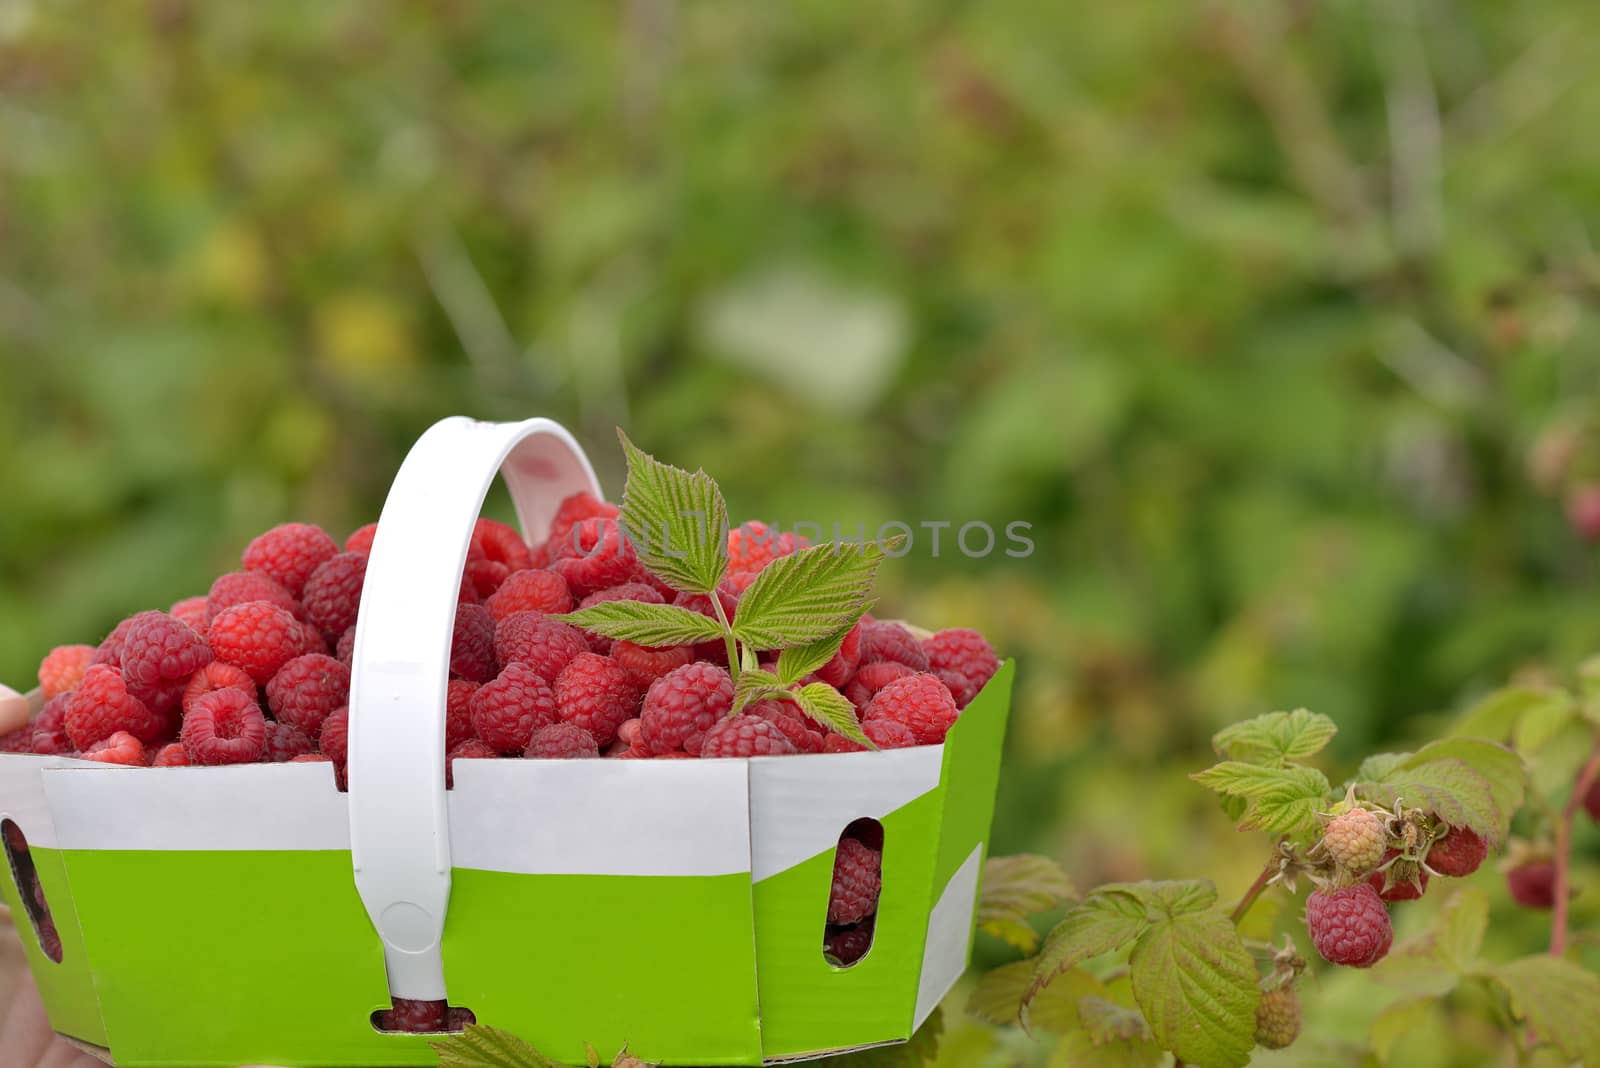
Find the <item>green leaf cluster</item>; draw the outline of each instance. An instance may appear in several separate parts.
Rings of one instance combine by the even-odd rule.
[[[1225,759],[1191,778],[1223,796],[1241,830],[1259,830],[1278,835],[1301,837],[1318,827],[1317,815],[1327,804],[1330,786],[1324,773],[1301,762],[1319,753],[1336,734],[1337,728],[1330,718],[1301,709],[1290,712],[1272,712],[1228,727],[1213,737],[1214,750]]]

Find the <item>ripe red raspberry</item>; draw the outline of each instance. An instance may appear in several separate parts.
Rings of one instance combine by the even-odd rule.
[[[478,738],[470,738],[450,750],[447,755],[446,766],[446,788],[453,788],[453,764],[458,759],[489,759],[496,758],[500,755],[490,746]]]
[[[694,662],[694,649],[690,646],[646,647],[618,639],[611,647],[610,657],[627,670],[641,690],[646,689],[657,679],[678,668]]]
[[[925,672],[929,670],[928,656],[921,644],[906,628],[896,623],[875,620],[863,623],[860,664],[864,665],[881,661],[893,661],[905,664],[918,672]]]
[[[120,671],[123,648],[127,634],[133,623],[133,617],[121,621],[99,645],[90,659],[89,666],[106,665],[116,668]]]
[[[314,738],[319,734],[324,720],[334,710],[348,703],[350,684],[350,670],[337,660],[323,654],[307,654],[289,661],[270,679],[265,687],[268,705],[276,719],[299,728],[309,737]]]
[[[445,1032],[447,1028],[448,1008],[444,1000],[428,1001],[398,998],[392,998],[392,1009],[378,1013],[377,1029],[384,1032],[428,1034]]]
[[[1583,796],[1582,805],[1592,821],[1600,823],[1600,777],[1597,777],[1590,785]]]
[[[917,674],[908,666],[895,661],[880,661],[861,665],[843,691],[845,695],[856,707],[859,712],[864,710],[875,695],[889,683]]]
[[[286,610],[299,619],[303,614],[303,609],[298,599],[279,582],[264,572],[250,571],[238,571],[219,576],[213,583],[207,598],[207,619],[211,621],[228,608],[251,601],[264,601]]]
[[[40,663],[38,677],[44,699],[49,700],[75,689],[81,680],[96,651],[94,647],[86,645],[66,645],[53,648]]]
[[[533,566],[531,550],[519,532],[509,525],[492,519],[480,517],[476,522],[471,539],[471,547],[480,551],[485,559],[503,564],[512,572],[527,569]]]
[[[861,725],[863,732],[880,750],[913,747],[919,744],[911,728],[893,719],[882,718],[867,721]],[[825,738],[823,751],[829,753],[865,751],[865,747],[840,734],[830,732]]]
[[[502,664],[521,663],[533,668],[544,681],[551,684],[575,657],[589,651],[588,644],[578,629],[537,612],[528,611],[514,613],[501,622],[495,631],[494,650]]]
[[[27,754],[32,752],[32,743],[34,732],[33,724],[26,724],[0,736],[0,754]]]
[[[1336,889],[1321,889],[1311,892],[1306,903],[1307,924],[1312,941],[1319,953],[1331,963],[1360,968],[1370,967],[1386,955],[1392,943],[1393,931],[1387,909],[1374,888],[1365,881]]]
[[[599,758],[599,749],[593,736],[577,725],[567,722],[560,722],[535,729],[524,752],[525,757],[533,759],[560,759]]]
[[[1367,881],[1378,893],[1381,899],[1390,903],[1421,899],[1426,891],[1430,876],[1426,869],[1414,861],[1401,858],[1398,850],[1391,849],[1386,851],[1384,862],[1389,865],[1386,869],[1372,872]]]
[[[950,687],[959,708],[964,708],[999,669],[999,660],[989,642],[977,631],[963,628],[940,631],[922,642],[922,647],[927,656],[929,669],[938,674]]]
[[[642,759],[649,758],[651,754],[642,734],[642,722],[638,717],[625,721],[618,729],[617,738],[612,747],[606,751],[606,755],[631,759]]]
[[[664,603],[665,599],[655,588],[643,582],[632,582],[598,591],[582,599],[578,608],[588,608],[598,604],[625,600],[646,603]],[[590,631],[582,631],[592,651],[604,654],[610,652],[614,644],[613,640]]]
[[[728,583],[733,590],[742,593],[755,579],[762,569],[775,558],[791,554],[808,544],[807,540],[798,536],[793,532],[782,532],[759,521],[749,521],[728,532]]]
[[[226,609],[213,618],[208,639],[217,659],[243,669],[259,684],[264,684],[288,661],[302,654],[305,640],[304,629],[288,611],[266,602],[246,602]]]
[[[948,688],[934,675],[920,673],[891,682],[873,697],[862,714],[863,721],[878,719],[892,719],[911,729],[919,745],[941,744],[959,714]]]
[[[177,767],[190,766],[187,750],[183,746],[181,742],[174,742],[166,745],[158,750],[150,762],[150,767]]]
[[[595,518],[616,519],[620,513],[616,505],[599,500],[587,492],[579,492],[564,499],[560,504],[549,528],[545,544],[553,555],[559,555],[562,546],[572,544],[572,528],[583,520]]]
[[[277,580],[295,597],[299,596],[307,580],[316,567],[340,551],[339,545],[320,527],[302,523],[288,523],[277,526],[253,539],[242,554],[242,565],[248,570],[265,572]]]
[[[1506,871],[1507,886],[1511,897],[1521,907],[1533,909],[1552,909],[1555,902],[1556,867],[1553,860],[1540,858],[1527,860]]]
[[[255,680],[241,668],[221,661],[213,661],[190,677],[185,687],[181,704],[186,714],[195,700],[207,694],[223,688],[236,688],[253,699],[258,695]]]
[[[652,683],[644,699],[640,718],[643,737],[653,754],[660,755],[681,751],[693,755],[699,752],[705,733],[730,711],[733,703],[734,687],[728,672],[715,665],[704,662],[696,662],[673,670]]]
[[[518,753],[527,748],[533,729],[556,722],[556,698],[550,687],[534,668],[524,663],[515,662],[507,665],[495,679],[481,686],[470,698],[470,715],[476,736],[501,753]]]
[[[256,700],[233,688],[225,688],[199,698],[184,717],[180,739],[193,765],[217,765],[253,763],[261,758],[266,746],[266,722]]]
[[[1427,866],[1440,875],[1450,877],[1464,877],[1475,872],[1486,858],[1488,853],[1488,844],[1482,837],[1464,826],[1453,826],[1444,837],[1433,843],[1426,856]]]
[[[1284,1049],[1291,1045],[1298,1036],[1301,1026],[1301,1007],[1295,992],[1289,988],[1281,988],[1263,993],[1257,1009],[1255,1036],[1256,1042],[1264,1048],[1272,1050]]]
[[[705,732],[699,756],[703,759],[789,755],[799,751],[777,725],[761,717],[740,715],[721,719]]]
[[[861,626],[859,623],[852,628],[843,641],[838,652],[824,665],[815,672],[818,679],[837,689],[844,687],[855,673],[859,665],[861,650]]]
[[[453,674],[480,683],[493,679],[499,667],[496,656],[496,629],[494,620],[486,608],[478,604],[458,604],[453,632],[450,669]]]
[[[607,518],[592,518],[580,521],[573,529],[570,537],[560,542],[552,568],[564,577],[575,595],[581,598],[599,590],[633,581],[644,574],[632,542],[625,534],[619,520]]]
[[[304,617],[309,624],[317,628],[328,641],[334,641],[356,622],[367,564],[366,554],[345,552],[334,555],[317,567],[307,579],[302,595]]]
[[[837,847],[827,917],[827,923],[837,925],[854,924],[875,913],[881,888],[881,853],[852,837],[840,839]]]
[[[35,720],[29,725],[32,731],[30,751],[38,755],[68,755],[77,749],[65,732],[65,718],[73,696],[68,692],[48,700]]]
[[[1330,819],[1326,824],[1321,842],[1328,855],[1342,868],[1353,874],[1361,874],[1371,871],[1381,863],[1387,846],[1386,820],[1375,812],[1359,807],[1352,807]]]
[[[191,628],[170,615],[155,610],[136,614],[127,633],[122,656],[122,675],[129,691],[156,712],[167,712],[179,708],[184,690],[190,676],[213,661],[213,654],[205,640]]]
[[[557,678],[554,687],[559,718],[586,731],[599,746],[607,746],[613,741],[620,724],[636,715],[639,710],[642,692],[627,669],[608,658],[591,652],[584,652],[573,658]]]
[[[346,667],[348,667],[355,662],[356,652],[356,628],[352,627],[339,636],[339,641],[334,647],[333,658]]]
[[[267,722],[266,727],[265,745],[261,760],[268,763],[277,763],[289,761],[296,757],[311,754],[316,747],[305,732],[298,727],[282,722]]]
[[[473,732],[470,713],[470,701],[480,684],[465,679],[451,679],[447,686],[445,731],[446,749],[451,750],[471,737]]]
[[[322,729],[318,738],[318,748],[337,766],[342,769],[348,762],[348,707],[342,707],[329,714],[323,722]]]
[[[142,702],[128,693],[120,671],[108,665],[94,665],[87,670],[82,681],[69,698],[64,720],[66,734],[78,750],[85,751],[91,746],[119,731],[126,731],[143,742],[154,742],[161,738],[167,726],[167,720],[153,712]]]
[[[138,739],[126,731],[118,731],[107,738],[97,742],[85,749],[80,755],[82,759],[128,766],[145,766],[144,747]]]
[[[872,946],[874,925],[873,917],[856,924],[828,928],[824,942],[825,953],[837,962],[837,966],[848,967],[858,962]]]
[[[377,530],[377,523],[369,523],[353,531],[344,542],[343,548],[344,552],[355,552],[370,555],[371,549]]]
[[[175,602],[169,610],[170,614],[204,637],[207,632],[209,619],[208,598],[204,596],[195,596]]]
[[[823,732],[814,728],[810,719],[805,716],[794,702],[788,700],[768,699],[748,705],[741,714],[766,720],[779,729],[799,753],[815,753],[824,751],[825,740]]]
[[[574,603],[565,579],[554,571],[529,569],[513,572],[484,603],[495,621],[502,620],[514,612],[531,610],[554,615],[570,611]]]
[[[470,586],[475,601],[480,601],[492,595],[512,572],[509,566],[499,561],[488,559],[479,546],[474,545],[469,548],[464,567],[464,578]]]

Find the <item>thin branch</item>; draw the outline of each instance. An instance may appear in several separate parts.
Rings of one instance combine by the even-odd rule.
[[[1267,864],[1230,913],[1230,921],[1236,925],[1241,921],[1258,898],[1279,869],[1275,853],[1274,861]]]
[[[1554,913],[1550,949],[1551,955],[1560,956],[1564,954],[1567,942],[1572,829],[1576,811],[1600,775],[1600,740],[1597,741],[1577,780],[1571,797],[1563,809],[1556,828],[1555,856]]]

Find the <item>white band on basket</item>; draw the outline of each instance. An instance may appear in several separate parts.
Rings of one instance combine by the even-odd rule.
[[[497,472],[503,475],[525,535],[542,536],[563,497],[582,490],[600,495],[592,468],[572,436],[556,422],[541,418],[518,423],[486,423],[456,416],[436,423],[418,439],[397,473],[383,507],[369,557],[352,660],[348,771],[350,835],[356,887],[384,945],[392,996],[436,1001],[446,998],[440,946],[449,895],[451,866],[444,775],[445,701],[456,604],[470,539],[485,496]]]

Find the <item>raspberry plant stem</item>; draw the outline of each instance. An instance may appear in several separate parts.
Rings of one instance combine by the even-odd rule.
[[[1236,905],[1230,914],[1230,921],[1236,925],[1240,922],[1266,887],[1268,883],[1278,869],[1278,865],[1272,861],[1264,868]]]
[[[729,665],[729,675],[737,686],[741,666],[737,648],[730,622],[720,602],[719,590],[713,588],[709,597],[710,603],[723,630],[723,634]]]
[[[1566,949],[1569,901],[1570,862],[1572,830],[1576,811],[1600,774],[1600,738],[1597,739],[1590,755],[1579,775],[1572,794],[1562,811],[1556,827],[1554,896],[1553,907],[1554,912],[1549,954],[1562,957]]]

